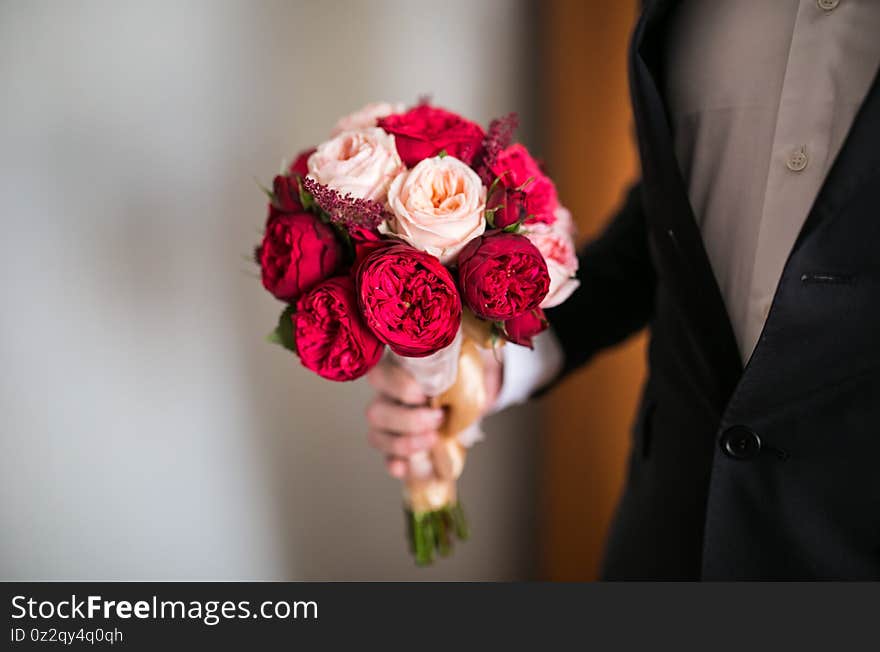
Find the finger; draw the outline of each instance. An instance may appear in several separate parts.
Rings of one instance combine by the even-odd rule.
[[[369,382],[381,393],[386,395],[403,404],[414,406],[422,405],[428,400],[419,385],[408,372],[399,366],[385,360],[370,371],[368,375]]]
[[[437,440],[437,432],[429,432],[408,436],[404,436],[392,434],[378,430],[372,429],[368,432],[368,443],[373,447],[388,456],[407,458],[417,453],[430,449]]]
[[[392,456],[388,456],[386,459],[386,467],[388,472],[392,477],[399,478],[405,477],[409,469],[409,465],[406,459]]]
[[[378,430],[404,434],[419,433],[440,428],[445,415],[441,409],[408,407],[397,404],[385,397],[380,396],[374,399],[367,408],[366,413],[367,421],[372,428]]]

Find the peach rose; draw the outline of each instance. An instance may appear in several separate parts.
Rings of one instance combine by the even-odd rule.
[[[393,114],[403,113],[406,109],[405,104],[399,103],[375,102],[366,105],[360,109],[342,118],[337,122],[331,135],[335,136],[342,132],[346,131],[359,130],[367,128],[376,127],[378,119],[386,117]]]
[[[445,264],[452,263],[462,248],[471,240],[484,232],[486,226],[484,215],[486,200],[486,190],[476,172],[457,158],[450,156],[425,158],[409,171],[401,173],[394,181],[388,191],[388,201],[393,217],[387,224],[380,225],[380,231],[397,237],[437,257]]]
[[[385,199],[389,185],[403,168],[393,137],[377,127],[353,131],[345,131],[318,146],[315,152],[308,159],[308,176],[344,195],[351,193],[353,197],[381,201]]]
[[[575,277],[578,267],[578,261],[572,236],[574,228],[569,212],[563,208],[556,211],[556,220],[553,225],[535,224],[523,233],[536,247],[544,257],[550,277],[550,286],[547,294],[540,305],[542,309],[560,305],[573,293],[580,283]]]

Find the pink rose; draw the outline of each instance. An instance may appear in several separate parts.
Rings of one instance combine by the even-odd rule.
[[[344,195],[376,201],[384,201],[389,185],[402,169],[402,163],[395,147],[394,138],[379,128],[369,128],[357,131],[346,131],[321,144],[308,159],[308,176]]]
[[[578,268],[578,261],[572,237],[566,230],[569,226],[564,222],[559,229],[556,224],[550,226],[543,224],[537,224],[530,226],[523,234],[538,248],[545,260],[550,278],[550,286],[546,296],[539,306],[542,308],[549,308],[557,306],[564,302],[575,290],[579,285],[579,281],[575,278]]]
[[[558,199],[555,185],[542,171],[537,163],[522,144],[517,143],[508,147],[500,152],[491,167],[491,171],[499,178],[500,182],[489,199],[489,208],[496,209],[494,221],[496,227],[504,228],[522,220],[529,224],[537,222],[551,224],[555,220],[554,213],[558,206]]]
[[[553,228],[559,232],[565,234],[574,239],[577,231],[577,229],[570,212],[568,209],[561,205],[554,211],[554,220],[552,224]]]
[[[392,183],[388,193],[388,201],[393,217],[387,224],[379,226],[381,230],[437,257],[445,264],[450,264],[469,241],[483,233],[485,229],[484,217],[486,190],[477,174],[463,162],[451,156],[427,158],[407,172],[401,173]]]
[[[377,121],[392,114],[401,113],[405,110],[405,105],[402,103],[375,102],[377,103],[370,103],[358,110],[342,118],[337,122],[332,133],[333,137],[344,131],[350,131],[363,129],[377,126]]]

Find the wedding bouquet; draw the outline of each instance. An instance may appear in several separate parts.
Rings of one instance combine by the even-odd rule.
[[[547,325],[542,309],[558,305],[575,290],[577,264],[570,213],[560,205],[554,184],[522,144],[510,143],[517,122],[515,114],[493,121],[486,130],[461,116],[423,101],[411,108],[384,103],[371,104],[338,121],[329,139],[299,156],[273,180],[263,241],[254,251],[265,289],[286,305],[270,338],[296,354],[304,366],[330,381],[352,381],[368,372],[386,351],[415,377],[434,406],[443,407],[446,415],[439,440],[430,453],[412,460],[403,488],[410,543],[418,564],[431,563],[436,552],[447,554],[454,538],[466,538],[467,527],[455,487],[464,464],[466,447],[478,438],[478,420],[487,405],[483,379],[483,355],[507,341],[527,346]]]

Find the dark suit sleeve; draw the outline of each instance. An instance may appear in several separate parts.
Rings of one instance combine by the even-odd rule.
[[[599,237],[586,245],[579,253],[578,289],[561,306],[545,311],[564,352],[564,368],[559,378],[585,363],[599,350],[618,343],[647,325],[653,312],[656,277],[649,253],[645,216],[643,210],[640,184],[636,184],[629,191],[621,208]]]

